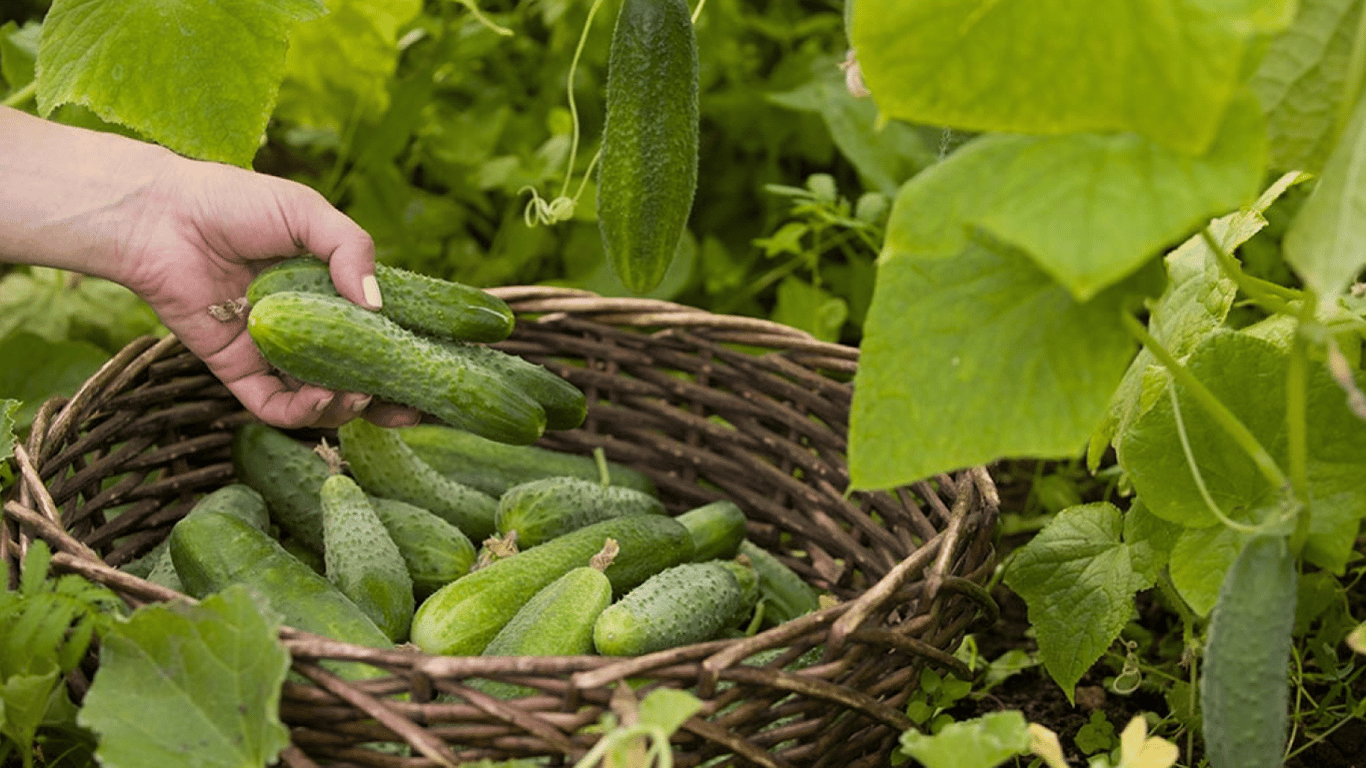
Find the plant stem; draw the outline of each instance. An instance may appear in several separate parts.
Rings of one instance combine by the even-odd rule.
[[[1262,475],[1275,488],[1280,489],[1288,486],[1288,480],[1275,461],[1245,425],[1211,392],[1183,366],[1148,331],[1142,324],[1127,311],[1121,311],[1121,324],[1163,364],[1172,375],[1174,382],[1186,387],[1197,401],[1228,435],[1252,460]]]
[[[1308,376],[1308,342],[1306,332],[1314,321],[1313,315],[1317,302],[1309,299],[1302,304],[1292,342],[1287,365],[1286,392],[1286,426],[1288,442],[1288,465],[1292,491],[1298,507],[1295,530],[1289,542],[1292,550],[1298,553],[1308,535],[1312,512],[1308,476],[1307,400]]]
[[[1294,308],[1290,303],[1302,300],[1304,295],[1301,291],[1245,274],[1239,262],[1224,249],[1207,226],[1201,232],[1202,238],[1213,253],[1226,274],[1237,284],[1238,288],[1260,305],[1271,311],[1283,314],[1293,314]]]

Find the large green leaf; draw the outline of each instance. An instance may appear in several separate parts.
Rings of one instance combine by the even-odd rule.
[[[128,126],[149,138],[188,156],[250,166],[272,110],[282,74],[290,27],[325,11],[319,0],[54,0],[46,17],[37,62],[37,98],[40,114],[47,115],[62,104],[83,104],[104,120]]]
[[[17,428],[22,429],[29,427],[38,408],[52,395],[71,395],[111,357],[105,350],[83,341],[50,341],[29,332],[19,332],[0,338],[0,360],[19,361],[23,362],[0,367],[0,398],[12,398],[23,403],[14,416]]]
[[[1072,457],[1082,450],[1133,355],[1135,344],[1121,324],[1121,311],[1135,295],[1159,292],[1158,263],[1083,304],[1018,252],[973,241],[958,257],[926,260],[893,252],[884,253],[867,319],[852,406],[849,459],[853,487],[884,488],[1007,456]]]
[[[1366,263],[1366,253],[1360,246],[1366,239],[1366,99],[1360,99],[1348,126],[1328,158],[1320,178],[1292,222],[1283,240],[1284,256],[1308,286],[1327,304],[1344,293]]]
[[[1125,523],[1123,514],[1111,504],[1103,502],[1065,509],[1012,558],[1004,582],[1025,600],[1031,625],[1036,629],[1041,661],[1071,701],[1077,681],[1113,642],[1133,614],[1135,593],[1154,584],[1147,561],[1152,547],[1144,547],[1140,563],[1135,562],[1135,552],[1123,538]]]
[[[927,256],[950,256],[960,251],[976,226],[1024,251],[1082,301],[1134,271],[1169,244],[1215,216],[1251,202],[1261,182],[1265,134],[1255,100],[1240,98],[1207,156],[1194,157],[1163,148],[1135,134],[1076,134],[1052,137],[993,135],[977,140],[908,182],[899,194],[887,234],[887,250]]]
[[[291,660],[276,636],[278,621],[263,617],[247,587],[233,586],[194,605],[182,602],[143,606],[127,621],[102,637],[100,669],[86,696],[77,722],[100,734],[99,761],[106,768],[180,768],[187,765],[232,768],[258,768],[269,763],[288,742],[288,732],[278,718],[279,693]]]
[[[990,768],[1003,764],[1011,758],[1028,752],[1030,741],[1028,728],[1021,710],[1005,710],[986,714],[966,721],[949,723],[936,734],[928,735],[914,729],[905,730],[900,739],[900,749],[928,768]]]
[[[1197,233],[1165,257],[1168,278],[1165,292],[1149,306],[1148,332],[1179,360],[1184,359],[1206,335],[1222,327],[1237,294],[1236,282],[1226,272],[1203,236]],[[1115,392],[1103,421],[1094,434],[1087,453],[1092,472],[1098,468],[1105,449],[1124,428],[1133,415],[1148,408],[1163,387],[1150,385],[1161,368],[1150,351],[1143,349],[1138,354]],[[1265,210],[1291,186],[1306,178],[1301,174],[1292,172],[1284,175],[1268,187],[1252,206],[1211,221],[1208,226],[1211,237],[1225,253],[1231,254],[1266,226]]]
[[[389,83],[396,71],[399,54],[398,32],[421,11],[421,0],[328,0],[329,14],[298,26],[291,37],[276,112],[277,116],[308,126],[339,131],[352,122],[377,120],[389,106]]]
[[[1307,406],[1308,472],[1311,524],[1303,555],[1309,562],[1340,574],[1345,566],[1361,518],[1366,515],[1366,488],[1359,479],[1366,473],[1366,423],[1350,412],[1343,390],[1317,365],[1310,371]],[[1209,336],[1190,354],[1185,367],[1240,419],[1281,467],[1288,466],[1289,445],[1286,430],[1286,377],[1289,354],[1280,346],[1247,333],[1226,331]],[[1135,418],[1117,443],[1117,454],[1138,495],[1156,516],[1188,527],[1201,528],[1219,525],[1198,487],[1184,448],[1166,387],[1150,409]],[[1251,459],[1180,385],[1176,391],[1187,443],[1211,500],[1229,518],[1254,524],[1284,509],[1286,489],[1271,487]]]
[[[1245,79],[1244,69],[1260,35],[1284,28],[1293,17],[1294,0],[1230,0],[1216,3],[1174,0],[859,0],[854,6],[851,35],[867,83],[885,114],[912,122],[972,130],[1056,135],[1080,131],[1134,131],[1162,145],[1193,154],[1203,153],[1215,137],[1221,118]]]
[[[1351,51],[1363,5],[1362,0],[1299,0],[1300,7],[1293,25],[1273,39],[1249,84],[1265,107],[1270,141],[1269,165],[1274,169],[1318,172],[1333,146],[1338,125],[1338,115],[1350,66]]]

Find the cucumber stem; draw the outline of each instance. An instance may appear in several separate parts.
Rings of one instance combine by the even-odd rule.
[[[604,487],[611,486],[611,477],[610,468],[605,456],[604,450],[600,447],[596,447],[593,451],[593,455],[599,472],[600,484]]]

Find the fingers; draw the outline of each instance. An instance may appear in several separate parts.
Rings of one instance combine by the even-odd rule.
[[[301,248],[312,253],[328,264],[333,281],[339,293],[356,304],[372,309],[378,309],[382,303],[382,297],[374,277],[375,256],[373,239],[361,227],[312,189],[289,182],[289,204],[285,206],[291,231],[295,232]]]

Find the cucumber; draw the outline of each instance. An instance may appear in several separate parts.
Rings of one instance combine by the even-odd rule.
[[[490,439],[526,445],[540,437],[547,423],[544,409],[497,371],[460,352],[462,348],[418,335],[379,315],[339,297],[288,291],[266,295],[250,308],[247,330],[267,362],[299,380],[336,390],[362,392],[411,407]]]
[[[299,540],[292,537],[287,537],[279,540],[281,545],[287,552],[319,574],[325,576],[326,567],[324,558],[321,552],[310,548],[302,544]]]
[[[475,549],[471,540],[458,528],[428,510],[402,501],[371,496],[373,508],[401,553],[411,579],[416,598],[423,598],[443,586],[468,573],[474,561]]]
[[[747,558],[758,575],[760,596],[764,603],[764,619],[776,625],[820,609],[819,594],[795,572],[772,554],[748,540],[740,543],[739,554]]]
[[[711,639],[731,623],[744,611],[746,595],[731,569],[720,561],[683,563],[666,569],[651,577],[600,613],[593,628],[594,645],[599,654],[611,656],[634,656]]]
[[[391,640],[400,641],[405,637],[415,608],[414,587],[403,557],[366,494],[354,480],[346,475],[336,474],[324,481],[320,494],[324,526],[324,560],[326,578],[364,611]]]
[[[612,584],[614,596],[623,594],[659,571],[692,558],[692,543],[686,529],[673,518],[662,515],[634,515],[606,520],[569,533],[544,544],[495,561],[443,587],[421,603],[414,616],[409,640],[424,652],[442,655],[477,655],[532,596],[565,573],[588,562],[609,538],[617,540],[621,551],[605,572]]]
[[[517,389],[525,393],[542,406],[546,415],[546,429],[567,430],[580,426],[586,417],[587,407],[585,394],[573,384],[543,367],[516,356],[484,346],[465,344],[459,352],[498,372]]]
[[[736,613],[723,623],[723,628],[729,628],[748,622],[760,597],[759,576],[748,557],[741,555],[733,559],[719,559],[713,561],[728,569],[735,578],[741,590],[742,598],[736,609]]]
[[[612,585],[604,572],[619,551],[616,541],[609,538],[602,549],[587,565],[574,568],[537,592],[492,639],[481,654],[488,656],[541,656],[590,654],[593,649],[593,627],[597,617],[612,601]],[[532,693],[532,689],[499,681],[482,681],[481,690],[507,699]]]
[[[241,483],[231,483],[204,496],[191,509],[185,517],[212,512],[236,516],[263,532],[268,529],[270,522],[265,501],[257,491]],[[151,569],[145,578],[149,581],[183,593],[184,588],[176,572],[170,556],[168,541],[164,541],[157,548],[157,555]]]
[[[1200,683],[1200,701],[1206,752],[1212,768],[1280,768],[1289,726],[1289,674],[1298,579],[1295,559],[1282,536],[1261,535],[1249,540],[1225,577],[1210,619]]]
[[[494,532],[494,519],[497,501],[492,497],[447,478],[421,460],[398,436],[394,430],[380,427],[362,419],[353,419],[338,428],[340,451],[351,473],[361,487],[373,495],[406,502],[430,511],[458,528],[471,540],[481,540]]]
[[[323,531],[319,495],[323,482],[332,474],[326,462],[309,446],[262,422],[249,422],[239,426],[232,437],[231,456],[237,480],[257,491],[264,499],[272,519],[292,538],[305,547],[321,554],[323,550]]]
[[[395,429],[401,438],[427,463],[452,479],[495,497],[501,496],[508,488],[531,480],[555,476],[571,476],[591,480],[600,480],[600,470],[593,458],[531,446],[516,446],[490,440],[466,431],[439,424],[422,424]],[[619,485],[654,494],[655,486],[647,475],[619,464],[607,462],[609,481],[614,485]]]
[[[695,561],[734,558],[746,536],[746,519],[744,514],[734,502],[722,499],[686,511],[676,517],[689,531],[695,544]]]
[[[507,338],[515,326],[514,316],[507,304],[495,296],[477,288],[376,263],[374,273],[383,298],[383,305],[379,312],[407,329],[453,340],[493,342]],[[326,263],[308,256],[290,259],[274,265],[257,275],[248,288],[246,296],[250,304],[254,304],[267,295],[284,291],[297,291],[338,296]]]
[[[532,481],[512,487],[499,498],[494,517],[495,528],[504,537],[515,530],[517,545],[523,549],[533,547],[568,532],[605,519],[633,514],[663,514],[665,509],[661,501],[652,495],[619,486],[605,486],[599,483],[572,477],[551,477]]]
[[[624,0],[616,21],[609,54],[605,99],[606,107],[598,180],[597,213],[607,259],[625,287],[642,294],[658,286],[672,261],[688,217],[697,186],[699,121],[697,45],[689,8],[685,0]]]
[[[238,518],[223,514],[204,514],[185,518],[174,527],[170,536],[170,553],[188,595],[201,598],[236,582],[251,587],[270,609],[280,614],[285,625],[341,641],[378,648],[393,648],[392,642],[367,615],[329,581],[289,554],[270,536]],[[339,663],[327,662],[327,666],[348,679],[361,679],[386,675],[383,671],[361,663]]]

